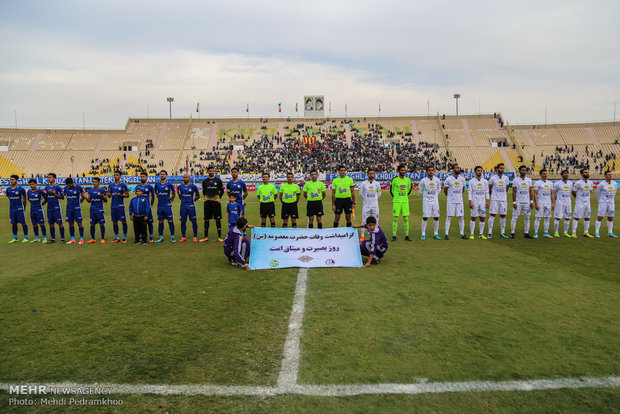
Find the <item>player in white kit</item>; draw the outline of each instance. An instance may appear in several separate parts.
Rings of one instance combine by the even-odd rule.
[[[613,219],[615,212],[615,196],[617,189],[617,184],[612,181],[612,173],[608,169],[605,173],[605,180],[599,184],[595,194],[598,201],[598,217],[595,226],[595,237],[598,238],[600,237],[599,231],[601,226],[603,217],[607,216],[607,220],[608,236],[614,238],[618,237],[613,232]]]
[[[453,174],[448,177],[444,182],[444,192],[447,196],[447,216],[445,224],[445,239],[449,240],[449,232],[451,217],[455,216],[459,218],[459,224],[460,238],[467,240],[467,238],[464,233],[464,216],[463,191],[466,185],[466,179],[460,175],[461,170],[458,164],[453,164]]]
[[[367,180],[363,181],[359,188],[359,195],[363,201],[362,216],[362,224],[366,223],[367,218],[371,216],[375,218],[378,225],[379,217],[379,208],[378,199],[381,195],[381,186],[379,182],[375,181],[375,171],[372,169],[368,169],[367,174]],[[362,234],[360,239],[360,243],[365,240],[366,227],[361,227]]]
[[[527,167],[523,165],[519,167],[519,176],[513,180],[513,211],[511,223],[511,238],[515,239],[515,231],[518,217],[522,214],[524,217],[524,238],[531,238],[529,233],[531,212],[533,201],[533,194],[532,189],[533,185],[532,180],[528,177],[526,177],[527,171]]]
[[[577,233],[576,235],[578,224],[580,219],[584,219],[584,237],[592,238],[593,236],[589,234],[589,230],[591,213],[591,192],[594,186],[592,181],[589,180],[589,169],[585,168],[580,170],[582,179],[574,183],[572,193],[575,198],[575,205],[573,215],[572,237],[577,239]]]
[[[488,239],[484,234],[486,211],[489,206],[489,190],[488,181],[482,177],[482,167],[477,165],[474,169],[475,175],[468,183],[468,196],[470,211],[470,239],[474,239],[476,218],[479,218],[479,238],[484,239]]]
[[[422,179],[419,186],[419,190],[423,200],[423,210],[421,228],[421,240],[425,240],[425,235],[428,218],[433,218],[434,235],[433,238],[436,239],[441,240],[441,238],[438,234],[439,228],[439,221],[440,213],[438,197],[441,190],[441,183],[439,179],[434,176],[434,166],[429,166],[426,168],[427,176]]]
[[[560,236],[559,232],[560,220],[564,218],[564,230],[563,237],[572,237],[568,232],[570,226],[571,216],[571,194],[573,183],[568,180],[569,171],[564,169],[561,173],[562,179],[554,183],[554,193],[556,200],[556,205],[554,214],[555,218],[554,226],[555,230],[554,237],[559,238]]]
[[[540,180],[536,181],[533,186],[534,194],[534,199],[536,211],[535,216],[534,233],[533,238],[538,239],[538,230],[541,218],[544,218],[544,237],[552,238],[548,231],[552,212],[555,206],[555,199],[553,193],[553,183],[547,179],[548,172],[544,167],[540,172]]]
[[[509,186],[509,178],[504,173],[505,167],[503,163],[499,163],[496,168],[497,175],[492,176],[489,181],[489,190],[491,195],[491,199],[489,211],[490,215],[488,223],[488,238],[491,239],[493,226],[496,215],[500,214],[500,225],[501,231],[500,236],[507,239],[509,237],[505,235],[506,224],[507,202],[507,193]]]

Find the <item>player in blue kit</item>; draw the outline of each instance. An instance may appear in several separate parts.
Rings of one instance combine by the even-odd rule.
[[[177,192],[181,201],[180,212],[180,216],[182,237],[179,242],[186,242],[186,222],[188,217],[191,222],[194,236],[193,238],[193,242],[198,242],[197,235],[197,217],[195,203],[200,197],[200,194],[198,188],[195,184],[190,184],[190,177],[186,172],[183,176],[183,183],[177,187]]]
[[[147,223],[149,234],[149,242],[152,243],[153,241],[153,221],[152,207],[154,204],[154,199],[155,195],[153,186],[147,183],[147,172],[143,170],[140,174],[140,179],[141,183],[135,187],[136,194],[139,188],[142,192],[142,197],[144,197],[148,200],[150,209],[148,211]]]
[[[158,200],[157,214],[159,223],[158,229],[159,233],[159,238],[154,242],[158,243],[163,242],[164,220],[168,220],[171,237],[171,242],[175,243],[172,203],[175,197],[175,189],[173,185],[167,181],[167,171],[163,170],[160,173],[160,181],[155,184],[155,194]]]
[[[10,185],[5,192],[9,200],[10,218],[13,234],[13,239],[8,243],[14,243],[18,242],[18,224],[22,225],[24,237],[22,243],[28,243],[28,229],[25,217],[25,209],[24,207],[27,201],[27,197],[26,190],[18,184],[19,177],[16,175],[10,175]]]
[[[242,210],[241,217],[245,216],[245,205],[244,201],[248,194],[247,186],[243,180],[238,178],[239,172],[237,168],[233,168],[231,171],[232,179],[226,184],[226,188],[229,198],[231,194],[235,194],[237,203],[241,206]]]
[[[99,223],[101,232],[101,244],[105,244],[105,215],[103,203],[107,201],[106,191],[100,187],[100,178],[94,176],[93,181],[93,188],[89,189],[86,194],[86,200],[91,204],[90,211],[90,230],[91,238],[86,244],[90,244],[96,243],[95,236],[95,225]]]
[[[35,239],[30,242],[40,242],[39,233],[39,226],[41,227],[41,231],[43,238],[43,243],[47,243],[47,240],[45,224],[45,218],[42,205],[44,205],[47,201],[46,195],[43,189],[38,189],[36,179],[30,179],[29,182],[30,188],[27,192],[27,197],[30,204],[30,215],[35,237]]]
[[[50,226],[50,239],[48,243],[55,243],[55,228],[54,224],[58,224],[60,236],[60,242],[65,244],[65,231],[63,222],[62,211],[59,200],[64,199],[63,190],[56,182],[56,173],[50,173],[47,178],[49,183],[45,188],[45,192],[47,196],[47,215],[48,223]]]
[[[119,232],[118,221],[121,221],[123,229],[123,237],[122,242],[123,244],[127,243],[127,232],[128,228],[126,220],[126,213],[124,199],[129,197],[129,190],[126,184],[125,184],[120,181],[121,175],[121,171],[114,171],[114,183],[111,183],[108,187],[108,197],[111,197],[111,217],[113,224],[113,229],[115,234],[115,238],[112,243],[119,243]]]
[[[69,229],[71,238],[68,242],[68,244],[76,244],[74,222],[77,222],[79,229],[80,237],[79,244],[84,244],[84,229],[82,223],[82,215],[81,202],[85,199],[84,192],[82,187],[74,183],[73,179],[70,177],[65,180],[66,186],[64,189],[64,194],[67,199],[66,208],[66,220],[69,224]]]

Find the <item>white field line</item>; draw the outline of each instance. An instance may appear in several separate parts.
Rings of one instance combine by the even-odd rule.
[[[307,268],[300,268],[298,274],[293,304],[288,328],[288,332],[284,346],[282,364],[277,383],[278,388],[286,388],[295,386],[297,383],[300,355],[300,342],[302,330],[302,324],[305,305],[306,288],[308,271]]]
[[[69,383],[0,383],[0,390],[8,392],[10,386],[16,385],[76,388],[94,388],[105,389],[105,394],[141,394],[174,395],[242,396],[270,396],[282,394],[290,394],[331,397],[352,396],[366,394],[413,394],[436,393],[513,391],[528,391],[558,389],[600,388],[620,388],[620,377],[611,377],[585,378],[567,378],[509,381],[432,382],[428,383],[398,384],[363,384],[341,385],[292,385],[271,387],[196,385],[142,385],[97,383],[91,384]]]

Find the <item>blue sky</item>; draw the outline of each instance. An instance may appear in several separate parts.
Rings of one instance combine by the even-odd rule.
[[[620,1],[241,1],[32,1],[0,0],[0,127],[14,127],[16,112],[18,127],[82,127],[83,113],[87,128],[122,128],[130,116],[167,116],[166,96],[174,96],[173,116],[188,116],[200,101],[201,116],[245,116],[245,104],[250,103],[250,116],[278,116],[277,103],[282,101],[284,115],[291,115],[304,94],[324,94],[335,116],[344,115],[345,102],[351,115],[376,115],[380,100],[383,115],[426,115],[429,101],[431,113],[454,113],[453,93],[461,93],[460,113],[501,112],[511,123],[543,123],[546,106],[549,122],[611,120],[620,91]]]

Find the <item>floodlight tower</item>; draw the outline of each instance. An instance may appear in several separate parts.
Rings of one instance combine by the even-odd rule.
[[[456,106],[456,116],[458,116],[458,99],[462,96],[459,94],[454,94],[453,97],[455,98]]]
[[[167,97],[166,99],[169,104],[170,118],[171,119],[172,119],[172,115],[171,108],[172,102],[174,102],[174,98],[172,97]]]

